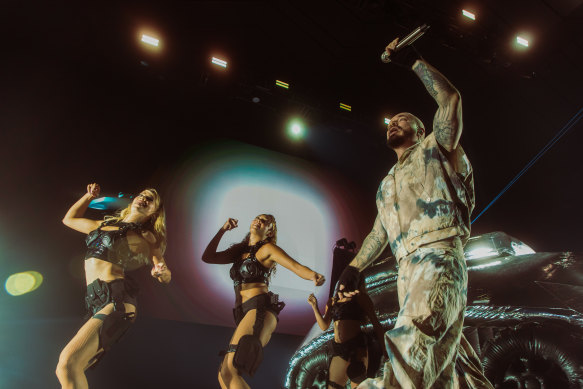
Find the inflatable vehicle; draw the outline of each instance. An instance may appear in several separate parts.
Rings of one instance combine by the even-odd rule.
[[[526,244],[500,231],[470,238],[464,249],[468,271],[468,295],[464,326],[464,333],[481,358],[485,373],[495,387],[507,389],[532,388],[583,388],[583,257],[570,252],[536,253]],[[325,388],[326,379],[331,350],[329,344],[334,335],[332,327],[323,333],[316,323],[290,361],[284,385],[289,389]],[[398,312],[396,263],[393,256],[376,261],[363,272],[367,289],[383,326],[387,331],[393,327]],[[370,339],[368,377],[382,376],[381,345],[375,342],[371,324],[362,327]]]

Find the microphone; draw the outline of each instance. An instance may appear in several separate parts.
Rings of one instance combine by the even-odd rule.
[[[398,43],[393,52],[397,52],[405,47],[409,46],[423,35],[428,30],[430,26],[426,24],[422,24],[424,25],[418,27],[402,39]],[[381,55],[381,62],[386,63],[392,62],[389,55],[385,50]]]

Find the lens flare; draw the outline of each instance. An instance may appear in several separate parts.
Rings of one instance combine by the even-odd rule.
[[[37,289],[42,283],[43,279],[42,275],[38,272],[34,271],[25,271],[27,272],[15,273],[8,277],[5,284],[5,288],[8,293],[13,296],[17,296],[25,294],[33,291]]]

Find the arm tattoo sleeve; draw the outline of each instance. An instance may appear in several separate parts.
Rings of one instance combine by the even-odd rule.
[[[453,150],[456,147],[461,135],[462,124],[461,117],[461,101],[458,90],[436,69],[424,61],[417,61],[413,69],[423,83],[428,92],[436,101],[439,107],[434,118],[433,128],[436,140],[441,145],[449,151]]]
[[[378,217],[376,218],[373,229],[365,239],[361,248],[358,253],[352,261],[350,265],[362,270],[372,263],[382,252],[388,243],[388,236]]]
[[[440,100],[444,100],[452,95],[457,94],[457,91],[453,85],[436,69],[424,61],[422,60],[418,60],[413,68],[413,70],[421,80],[429,93],[438,103],[440,106]]]

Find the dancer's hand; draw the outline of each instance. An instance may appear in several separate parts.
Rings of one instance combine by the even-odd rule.
[[[323,275],[316,272],[315,271],[315,275],[313,279],[315,286],[320,286],[324,284],[325,282],[325,278]]]
[[[339,285],[338,292],[338,296],[339,302],[350,301],[353,297],[359,293],[358,289],[350,291],[346,289],[344,285]]]
[[[317,299],[313,293],[308,296],[308,303],[313,307],[317,307]]]
[[[151,271],[151,275],[159,281],[164,283],[168,283],[169,282],[171,277],[171,273],[167,266],[164,262],[160,262],[156,264],[155,264],[152,269]]]
[[[341,274],[338,281],[338,298],[341,299],[345,297],[352,297],[359,293],[358,287],[360,280],[361,275],[359,270],[355,267],[348,265]]]
[[[228,231],[238,227],[238,221],[237,219],[229,218],[225,223],[222,228],[223,231]]]
[[[91,197],[89,198],[94,199],[98,197],[100,193],[100,188],[99,184],[95,183],[92,183],[87,185],[87,194]]]

